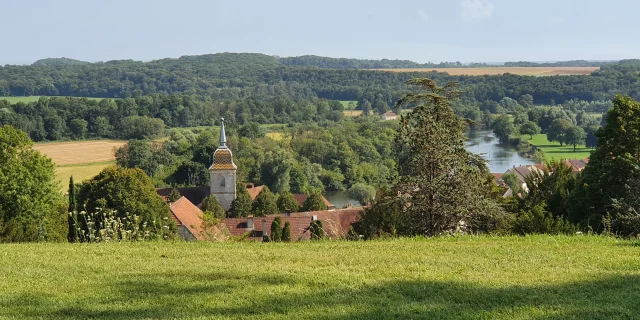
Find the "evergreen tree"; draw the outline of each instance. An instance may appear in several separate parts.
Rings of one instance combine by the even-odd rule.
[[[251,214],[252,206],[252,201],[250,196],[243,183],[238,183],[236,187],[236,199],[232,201],[230,208],[227,214],[227,216],[232,218],[245,217],[249,216]]]
[[[283,233],[282,226],[282,220],[280,217],[276,217],[272,222],[270,230],[271,232],[271,240],[275,242],[280,242],[282,239],[282,231]]]
[[[313,192],[308,196],[303,205],[302,211],[318,211],[327,210],[327,206],[323,199],[322,195],[318,192]]]
[[[459,95],[459,91],[455,90],[456,83],[450,82],[444,87],[438,87],[434,81],[429,79],[412,79],[406,83],[421,86],[422,92],[410,93],[397,102],[401,105],[409,104],[416,105],[411,113],[402,117],[396,140],[399,174],[399,182],[396,186],[395,194],[401,194],[403,212],[406,222],[402,231],[407,234],[433,236],[446,232],[454,232],[461,226],[461,222],[482,221],[484,225],[489,225],[486,220],[496,219],[503,213],[490,197],[491,183],[490,173],[483,158],[470,152],[465,149],[465,123],[454,112],[450,106],[450,100]]]
[[[286,191],[281,193],[280,193],[279,197],[278,195],[277,205],[280,212],[297,212],[301,209],[298,203],[295,199],[292,193]]]
[[[310,234],[311,240],[315,240],[322,239],[324,236],[324,232],[322,222],[319,220],[312,220],[310,224]]]
[[[637,189],[633,187],[640,176],[640,104],[627,96],[617,96],[612,107],[606,117],[606,124],[597,132],[598,142],[596,149],[591,155],[589,161],[568,200],[566,206],[569,213],[569,217],[572,222],[580,222],[585,226],[589,226],[597,230],[602,230],[602,222],[604,217],[608,216],[612,219],[613,232],[621,231],[616,226],[624,220],[628,220],[626,215],[638,215],[638,208],[631,206],[640,195]],[[619,208],[627,208],[626,212],[620,212]]]
[[[217,199],[214,195],[209,195],[203,199],[200,209],[204,212],[209,213],[209,215],[217,219],[221,219],[225,218],[225,211],[221,206]]]
[[[76,225],[75,214],[72,214],[77,210],[76,201],[76,197],[75,186],[73,176],[71,176],[69,180],[68,196],[69,200],[68,213],[67,217],[68,223],[68,233],[67,238],[69,242],[76,242],[78,238],[77,235],[77,229]]]
[[[168,194],[167,200],[170,202],[174,202],[180,199],[182,196],[179,191],[175,188],[174,187],[169,195]]]
[[[251,211],[255,217],[262,217],[268,215],[280,213],[276,202],[275,195],[271,192],[267,186],[264,186],[262,190],[258,195],[253,203]]]
[[[286,221],[282,230],[282,241],[285,242],[290,242],[291,240],[291,229],[290,222],[288,221]]]

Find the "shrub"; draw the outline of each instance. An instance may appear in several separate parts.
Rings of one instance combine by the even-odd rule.
[[[280,217],[276,217],[272,222],[270,230],[271,232],[271,240],[275,242],[280,242],[282,239],[282,220]]]
[[[318,240],[323,238],[324,236],[324,232],[322,224],[323,223],[319,220],[313,220],[310,225],[311,240]]]
[[[290,242],[291,240],[291,229],[289,221],[286,221],[284,225],[284,227],[282,231],[282,241],[285,242]]]

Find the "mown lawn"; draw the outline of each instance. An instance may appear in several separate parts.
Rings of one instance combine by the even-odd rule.
[[[524,135],[521,137],[545,152],[545,160],[550,160],[554,159],[558,160],[563,159],[583,159],[589,157],[591,152],[595,149],[591,148],[586,148],[585,145],[577,145],[575,153],[572,145],[568,146],[566,145],[560,146],[559,142],[551,142],[547,140],[546,134],[533,135],[533,139],[529,139],[529,135]]]
[[[134,318],[313,319],[585,319],[633,319],[640,314],[640,249],[637,242],[590,236],[535,236],[531,237],[466,237],[427,239],[410,239],[364,242],[266,243],[149,243],[84,245],[78,244],[0,244],[0,318],[17,319],[32,318],[61,319],[107,318],[111,319]]]

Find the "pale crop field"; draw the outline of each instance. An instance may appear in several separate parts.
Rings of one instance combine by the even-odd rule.
[[[485,68],[419,68],[397,69],[372,69],[374,70],[390,72],[432,72],[430,71],[445,72],[453,76],[462,75],[469,75],[473,76],[486,75],[501,75],[507,73],[518,75],[540,76],[563,75],[588,75],[600,68],[598,67],[489,67]]]
[[[245,243],[169,242],[74,244],[62,243],[0,244],[0,319],[341,319],[637,319],[640,314],[640,244],[636,241],[594,236],[540,236],[480,237],[470,236],[349,242],[331,241],[284,243]]]
[[[94,141],[56,142],[35,144],[34,149],[51,158],[56,165],[56,178],[60,183],[60,189],[63,193],[67,192],[69,178],[73,175],[75,183],[90,179],[96,175],[104,168],[115,163],[115,150],[126,143],[126,141],[112,140],[96,140]]]

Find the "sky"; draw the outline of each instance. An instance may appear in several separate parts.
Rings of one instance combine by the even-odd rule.
[[[281,56],[295,56],[309,54],[336,57],[376,59],[407,59],[423,63],[447,61],[476,62],[588,60],[614,60],[640,57],[640,42],[636,41],[636,31],[640,29],[640,0],[416,0],[331,0],[315,1],[293,0],[29,0],[0,0],[0,13],[3,29],[0,50],[0,64],[29,64],[41,58],[66,57],[92,62],[125,59],[148,61],[155,59],[222,52],[253,52]]]

